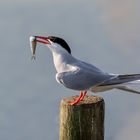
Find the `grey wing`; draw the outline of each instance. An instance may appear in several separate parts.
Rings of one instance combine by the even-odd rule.
[[[119,75],[115,77],[108,81],[104,82],[101,86],[114,85],[120,84],[127,83],[138,80],[140,80],[140,74],[128,74],[124,75]]]
[[[96,92],[100,92],[112,89],[114,88],[130,92],[140,94],[140,91],[138,91],[134,89],[133,90],[130,86],[129,88],[128,85],[135,84],[140,78],[140,74],[128,74],[124,75],[115,75],[117,76],[113,78],[102,83],[96,87]],[[94,92],[94,89],[93,90]]]
[[[85,62],[84,61],[80,61],[79,59],[78,63],[76,63],[74,64],[82,69],[85,69],[89,71],[93,71],[91,72],[95,74],[95,75],[100,74],[108,74],[106,73],[105,73],[100,69],[93,65]]]
[[[68,88],[76,90],[85,90],[89,89],[89,88],[97,85],[103,83],[103,82],[108,80],[112,78],[113,76],[106,73],[101,72],[91,68],[90,66],[90,68],[87,66],[79,66],[77,70],[73,71],[61,72],[63,73],[58,73],[56,79],[62,84]],[[82,68],[85,67],[87,68]]]

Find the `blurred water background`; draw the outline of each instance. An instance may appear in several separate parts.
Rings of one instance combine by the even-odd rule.
[[[43,46],[39,46],[37,49],[36,61],[31,61],[31,55],[29,45],[29,35],[40,35],[44,36],[53,35],[64,38],[69,44],[72,50],[72,54],[78,58],[93,64],[107,72],[124,74],[127,73],[140,73],[140,19],[140,7],[139,9],[140,1],[136,0],[116,0],[112,1],[108,0],[100,1],[102,0],[79,0],[75,1],[59,0],[15,0],[11,1],[5,0],[1,0],[0,5],[0,80],[0,140],[58,140],[59,134],[59,106],[60,100],[64,97],[78,94],[78,92],[67,89],[59,85],[55,80],[55,70],[52,61],[52,56],[49,49]],[[140,136],[140,96],[117,90],[115,90],[102,93],[97,95],[104,97],[106,105],[105,126],[105,140],[138,140]]]

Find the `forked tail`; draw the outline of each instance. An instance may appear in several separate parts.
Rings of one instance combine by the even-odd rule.
[[[108,90],[114,89],[114,88],[126,91],[138,94],[140,94],[140,91],[138,91],[134,89],[133,90],[130,86],[131,84],[140,83],[140,74],[131,74],[127,75],[119,75],[116,77],[110,80],[106,81],[103,83],[97,86],[95,90],[98,92],[100,92]]]
[[[131,74],[127,75],[119,75],[116,77],[110,80],[106,81],[100,85],[103,86],[116,85],[121,84],[133,82],[139,80],[140,80],[140,74]]]

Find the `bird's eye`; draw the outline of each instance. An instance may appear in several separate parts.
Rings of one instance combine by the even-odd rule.
[[[53,38],[49,39],[53,42],[55,42],[55,39]]]

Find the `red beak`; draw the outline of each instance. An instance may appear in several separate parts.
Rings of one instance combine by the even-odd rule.
[[[36,40],[36,42],[39,42],[45,44],[51,44],[51,43],[47,37],[37,36],[35,36]]]

